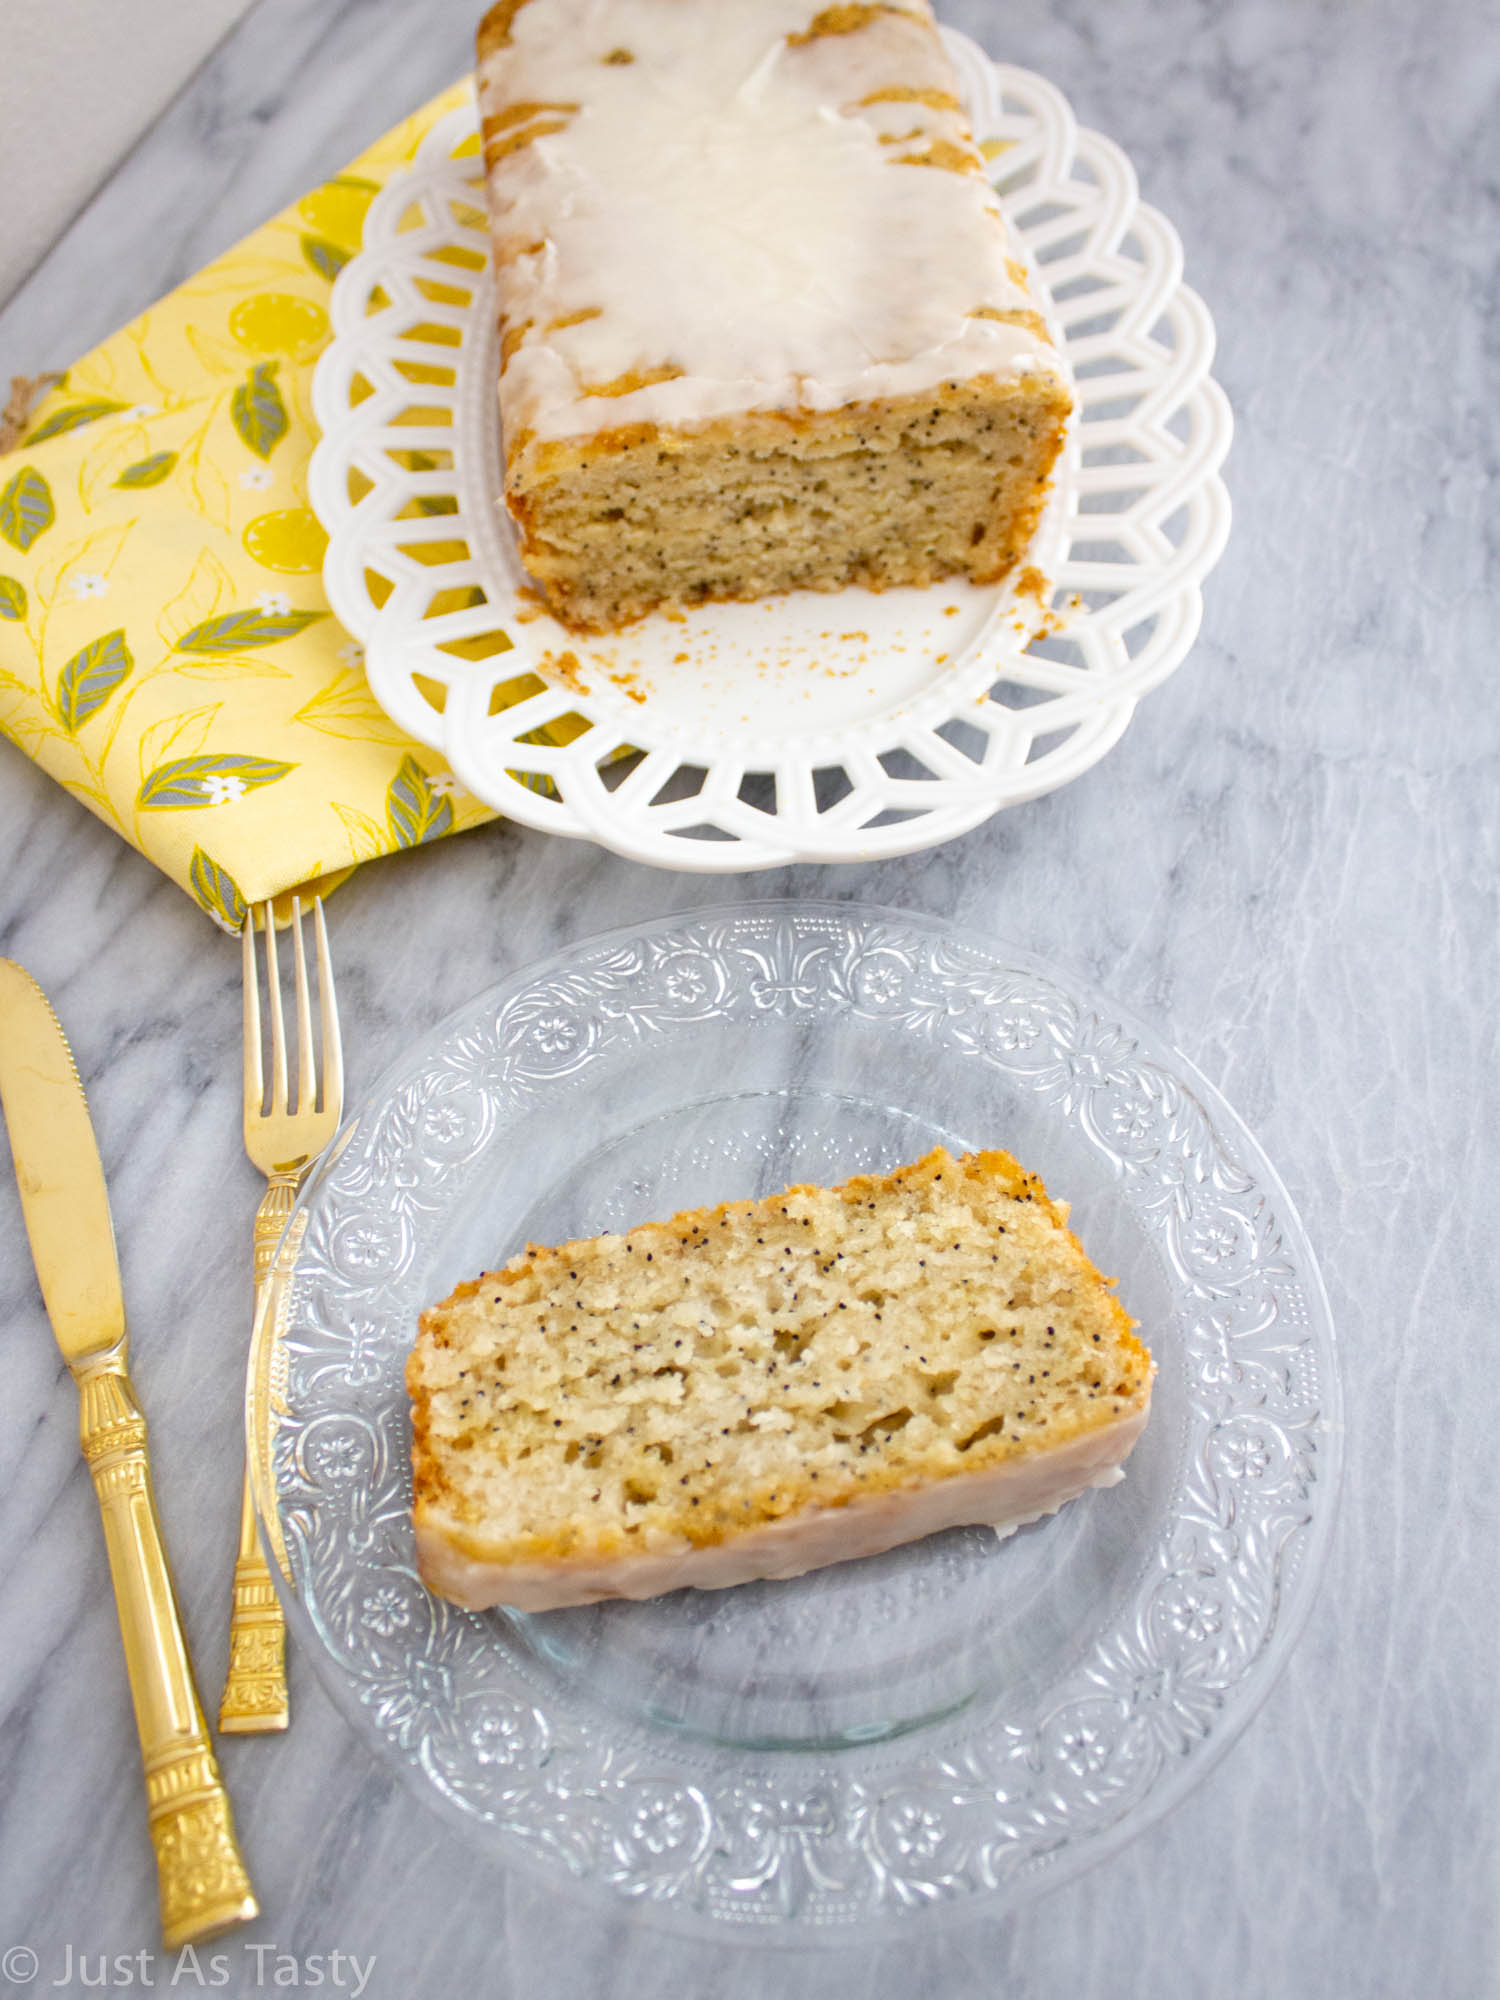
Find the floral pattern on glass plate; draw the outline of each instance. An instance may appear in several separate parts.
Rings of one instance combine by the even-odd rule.
[[[1247,1720],[1301,1624],[1327,1537],[1340,1447],[1332,1328],[1312,1256],[1279,1181],[1231,1112],[1181,1059],[1109,1003],[1038,960],[924,917],[843,905],[761,903],[658,922],[581,944],[464,1007],[393,1071],[340,1141],[304,1199],[274,1378],[284,1385],[273,1454],[274,1504],[289,1557],[291,1608],[329,1685],[369,1739],[423,1792],[496,1850],[694,1929],[844,1939],[961,1906],[1003,1907],[1110,1851],[1178,1798]],[[1101,1185],[1159,1260],[1170,1322],[1145,1328],[1178,1402],[1161,1409],[1164,1496],[1119,1591],[1046,1685],[995,1686],[924,1726],[815,1751],[718,1743],[594,1707],[492,1615],[469,1615],[430,1596],[415,1578],[403,1368],[429,1244],[472,1193],[482,1163],[538,1115],[564,1126],[642,1066],[723,1042],[725,1073],[784,1030],[833,1048],[890,1046],[977,1103],[995,1091],[1095,1161]],[[942,1540],[923,1545],[898,1593],[952,1594],[958,1572]],[[877,1625],[892,1584],[827,1598],[829,1629]]]

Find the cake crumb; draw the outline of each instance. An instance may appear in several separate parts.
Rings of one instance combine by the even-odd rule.
[[[857,1533],[862,1554],[960,1520],[1002,1520],[1005,1512],[963,1512],[975,1476],[1047,1462],[1088,1464],[1072,1485],[1041,1486],[1056,1507],[1124,1457],[1146,1416],[1153,1366],[1123,1310],[1038,1180],[1003,1152],[953,1158],[941,1149],[910,1167],[830,1188],[804,1187],[520,1256],[425,1313],[410,1364],[418,1550],[424,1579],[462,1604],[504,1602],[537,1608],[695,1581],[718,1585],[840,1559]],[[848,1507],[839,1536],[807,1539],[799,1516]],[[949,1498],[916,1516],[903,1497],[936,1486]],[[995,1329],[1006,1330],[1010,1368],[995,1367]],[[786,1522],[786,1539],[763,1540],[767,1523]]]

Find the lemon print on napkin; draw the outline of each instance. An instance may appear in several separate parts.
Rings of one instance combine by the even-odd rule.
[[[287,293],[259,293],[238,303],[229,314],[229,330],[236,341],[251,354],[283,356],[295,361],[314,358],[329,337],[330,326],[327,314],[318,303]]]
[[[365,214],[380,184],[375,180],[347,173],[311,192],[297,203],[296,212],[311,233],[302,236],[301,251],[308,264],[320,275],[331,279],[362,243]]]
[[[239,929],[249,903],[489,820],[494,813],[460,791],[438,755],[404,735],[375,704],[364,678],[361,650],[331,617],[320,579],[326,536],[308,502],[312,370],[331,333],[328,305],[331,282],[359,247],[367,208],[391,172],[411,159],[429,127],[468,96],[469,84],[455,86],[380,141],[346,173],[314,190],[76,364],[39,407],[18,449],[0,460],[0,727],[22,750],[170,875],[225,928]]]
[[[320,571],[328,538],[316,516],[307,507],[277,510],[258,516],[248,524],[242,539],[247,552],[264,568],[291,574]]]

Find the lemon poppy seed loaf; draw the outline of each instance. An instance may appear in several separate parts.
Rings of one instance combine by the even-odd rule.
[[[656,608],[800,589],[924,584],[949,574],[993,582],[1019,561],[1038,519],[1072,399],[1064,370],[1010,239],[927,0],[819,7],[816,0],[498,0],[479,29],[477,78],[500,322],[499,398],[505,447],[505,493],[526,565],[565,624],[605,631]]]
[[[828,1189],[804,1187],[556,1248],[534,1247],[425,1312],[406,1373],[413,1411],[415,1529],[421,1576],[436,1592],[473,1609],[501,1602],[532,1610],[799,1573],[967,1522],[1015,1528],[1116,1477],[1147,1418],[1154,1367],[1124,1311],[1038,1180],[1001,1151],[954,1159],[941,1149],[910,1168]]]

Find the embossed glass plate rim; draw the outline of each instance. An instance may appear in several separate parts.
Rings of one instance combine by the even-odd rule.
[[[593,1871],[581,1872],[536,1854],[521,1836],[466,1805],[437,1783],[425,1763],[380,1731],[295,1585],[271,1563],[291,1625],[310,1651],[318,1678],[356,1733],[443,1819],[464,1830],[500,1863],[616,1915],[627,1908],[657,1927],[700,1939],[789,1949],[897,1939],[921,1929],[997,1916],[1115,1855],[1174,1808],[1234,1744],[1268,1697],[1305,1628],[1327,1560],[1342,1480],[1344,1427],[1339,1349],[1325,1286],[1301,1216],[1265,1151],[1221,1092],[1166,1036],[1089,980],[1002,937],[930,913],[847,899],[750,898],[691,907],[589,935],[520,967],[450,1011],[391,1061],[341,1131],[299,1198],[282,1241],[286,1250],[349,1138],[404,1082],[410,1083],[452,1032],[479,1016],[492,1016],[526,989],[633,942],[715,924],[814,918],[846,925],[907,927],[975,954],[992,972],[1028,975],[1132,1040],[1140,1057],[1184,1087],[1200,1106],[1213,1139],[1247,1174],[1295,1253],[1294,1276],[1308,1307],[1307,1341],[1316,1349],[1318,1466],[1307,1521],[1290,1578],[1281,1591],[1272,1634],[1225,1695],[1214,1726],[1177,1757],[1117,1819],[1096,1832],[1083,1829],[1030,1856],[998,1884],[911,1907],[802,1921],[797,1914],[773,1923],[626,1891]],[[875,1766],[911,1751],[913,1738],[904,1736],[829,1753],[774,1750],[741,1753],[747,1772],[765,1767],[794,1781],[818,1771],[855,1779],[854,1759],[868,1755]],[[622,1724],[620,1733],[659,1758],[661,1783],[692,1784],[696,1748],[700,1777],[704,1751],[689,1740]],[[269,1541],[267,1476],[257,1450],[256,1369],[272,1314],[261,1311],[247,1386],[247,1427],[263,1536]],[[995,1698],[967,1712],[996,1720],[1002,1704]],[[942,1724],[934,1751],[955,1749]],[[1181,1471],[1174,1479],[1171,1507],[1181,1498]],[[726,1766],[723,1752],[711,1759],[716,1773]],[[535,1687],[521,1697],[538,1706]]]

